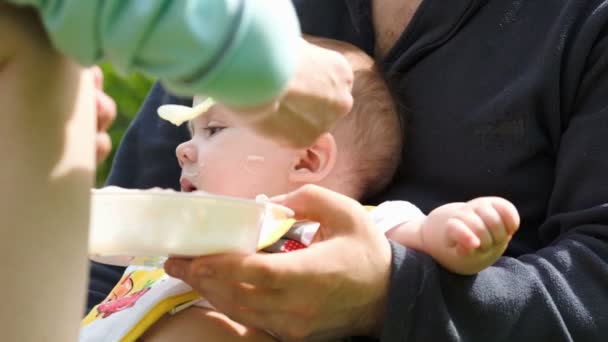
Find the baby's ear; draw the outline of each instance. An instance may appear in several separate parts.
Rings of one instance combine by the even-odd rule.
[[[307,148],[302,150],[289,172],[289,180],[295,183],[300,183],[304,184],[311,183],[318,183],[325,179],[329,173],[333,170],[337,156],[337,147],[335,139],[331,133],[324,133],[317,139],[315,143]]]

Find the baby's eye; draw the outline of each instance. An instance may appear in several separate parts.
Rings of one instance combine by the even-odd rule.
[[[223,130],[226,127],[218,126],[210,126],[203,128],[203,129],[207,137],[209,137],[213,136]]]

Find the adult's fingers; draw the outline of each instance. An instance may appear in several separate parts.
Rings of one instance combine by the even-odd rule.
[[[92,73],[94,82],[95,88],[102,91],[104,78],[102,70],[98,65],[94,65],[89,68],[89,71]]]
[[[201,288],[201,283],[211,278],[225,282],[242,282],[251,284],[258,287],[271,288],[283,288],[289,285],[289,279],[296,278],[300,269],[298,259],[288,254],[277,254],[272,256],[264,254],[257,254],[247,255],[236,253],[229,253],[200,257],[191,260],[181,259],[169,259],[165,264],[165,270],[170,275],[183,280],[194,288]]]
[[[97,128],[98,132],[105,131],[107,130],[115,119],[117,114],[117,110],[115,101],[109,96],[101,90],[97,90],[96,94],[97,114]]]
[[[112,145],[111,139],[108,133],[104,132],[101,132],[96,134],[96,160],[98,165],[105,160],[109,155],[111,151]]]
[[[294,210],[296,219],[312,221],[320,223],[320,230],[323,235],[323,239],[327,239],[333,236],[345,233],[350,232],[357,227],[363,226],[359,220],[370,220],[363,207],[356,201],[346,196],[315,185],[306,185],[293,192],[286,195],[275,197],[273,201]]]

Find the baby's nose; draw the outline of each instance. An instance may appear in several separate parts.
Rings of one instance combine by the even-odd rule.
[[[179,163],[182,168],[186,164],[196,162],[197,154],[195,149],[190,142],[185,142],[181,144],[176,148],[176,155]]]

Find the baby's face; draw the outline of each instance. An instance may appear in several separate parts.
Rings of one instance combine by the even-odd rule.
[[[177,157],[182,170],[180,182],[182,191],[189,192],[199,190],[221,195],[252,198],[259,194],[273,196],[293,190],[293,184],[289,183],[288,175],[289,169],[297,162],[300,151],[280,146],[270,140],[257,135],[252,131],[237,122],[227,108],[217,103],[207,113],[196,118],[189,123],[192,136],[190,140],[179,145],[176,150]]]

